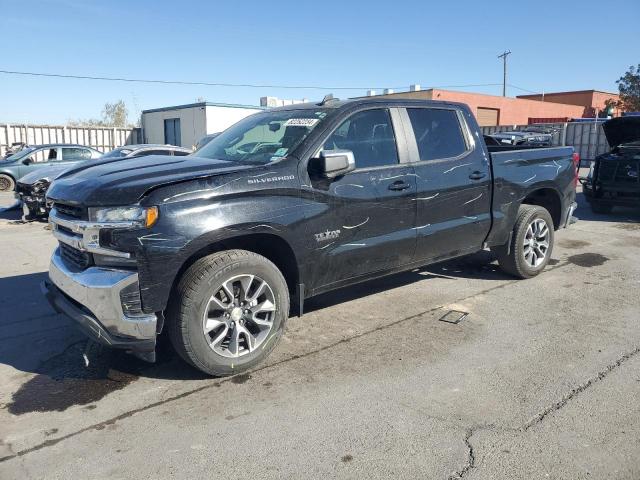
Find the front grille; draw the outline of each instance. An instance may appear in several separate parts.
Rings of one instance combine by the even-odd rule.
[[[86,219],[87,215],[86,209],[82,207],[55,202],[54,207],[58,213],[68,217],[79,219]]]
[[[60,252],[63,260],[67,266],[77,270],[84,270],[93,264],[92,254],[78,250],[64,243],[60,243]]]

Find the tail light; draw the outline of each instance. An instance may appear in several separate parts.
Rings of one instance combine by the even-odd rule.
[[[574,166],[574,186],[577,186],[579,178],[580,157],[579,153],[575,152],[572,155],[573,162]]]

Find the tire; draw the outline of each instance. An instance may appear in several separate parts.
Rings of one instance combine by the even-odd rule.
[[[520,205],[511,238],[511,245],[505,245],[491,249],[496,255],[500,267],[504,272],[522,279],[531,278],[539,274],[546,266],[550,259],[552,253],[554,240],[554,224],[550,214],[545,208],[534,205]],[[538,229],[543,223],[546,227],[544,239],[535,233],[541,233]],[[546,250],[542,247],[546,244]],[[540,261],[540,255],[544,254]]]
[[[0,192],[6,192],[11,191],[15,189],[15,181],[11,176],[4,174],[0,174]]]
[[[599,214],[609,214],[613,211],[613,207],[612,205],[604,204],[596,202],[592,202],[590,205],[593,212]]]
[[[203,257],[190,266],[180,279],[171,299],[167,313],[168,333],[173,347],[184,360],[207,374],[215,376],[228,376],[246,371],[261,363],[277,345],[283,335],[289,311],[289,293],[286,281],[277,267],[268,259],[252,252],[241,250],[229,250]],[[239,305],[243,302],[247,303],[244,308]],[[210,325],[218,325],[209,331]],[[234,296],[226,295],[233,290]]]

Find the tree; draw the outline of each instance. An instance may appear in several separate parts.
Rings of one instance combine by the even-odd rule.
[[[102,112],[102,118],[105,125],[112,127],[126,127],[127,125],[128,111],[125,103],[122,99],[114,103],[106,103]]]
[[[619,106],[626,111],[640,111],[640,63],[636,66],[638,67],[630,66],[628,71],[618,80],[616,82],[618,86],[620,98]]]
[[[70,120],[67,122],[69,126],[85,126],[108,127],[128,127],[128,110],[124,101],[119,99],[117,102],[111,103],[107,102],[102,109],[102,119],[88,119]]]

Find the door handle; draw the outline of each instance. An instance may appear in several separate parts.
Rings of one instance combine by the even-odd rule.
[[[388,189],[394,191],[401,191],[410,188],[410,184],[407,183],[402,181],[398,181],[394,182],[388,186]]]
[[[478,171],[473,171],[469,176],[470,179],[473,180],[479,180],[485,177],[486,175],[486,173]]]

